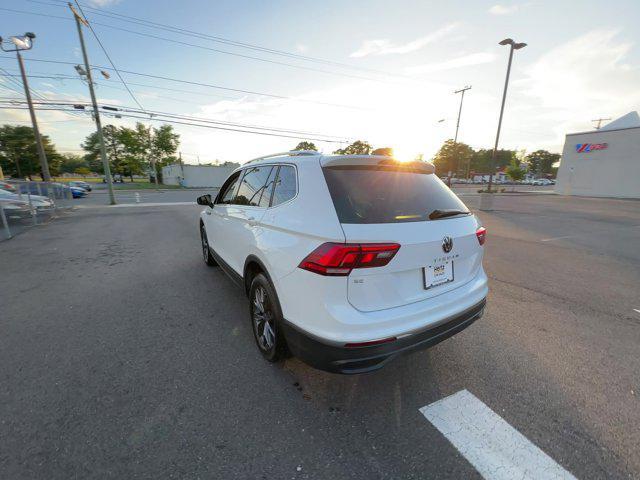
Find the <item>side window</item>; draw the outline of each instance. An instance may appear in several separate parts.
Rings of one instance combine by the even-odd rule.
[[[261,207],[268,207],[270,202],[276,177],[278,170],[278,166],[274,166],[272,169],[270,174],[268,178],[264,189],[259,203]]]
[[[218,196],[218,199],[216,203],[223,204],[227,204],[231,203],[235,196],[241,172],[235,172],[223,185],[221,191]]]
[[[267,181],[270,175],[273,166],[258,166],[246,169],[238,190],[237,194],[233,203],[239,205],[260,206],[260,202],[266,187]]]
[[[274,190],[273,197],[272,206],[275,206],[285,202],[293,198],[296,194],[296,172],[294,167],[284,165],[280,167]]]

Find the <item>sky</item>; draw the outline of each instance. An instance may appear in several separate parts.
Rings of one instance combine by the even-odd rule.
[[[640,107],[640,34],[636,26],[640,15],[640,2],[615,0],[607,2],[584,0],[504,2],[486,1],[298,1],[112,0],[83,0],[86,15],[117,69],[252,92],[246,93],[121,73],[130,90],[144,109],[309,133],[289,135],[301,138],[282,138],[175,124],[181,139],[180,149],[185,163],[237,161],[241,163],[258,156],[292,149],[299,141],[329,135],[351,140],[364,139],[375,147],[393,147],[398,157],[411,158],[419,153],[430,159],[446,139],[454,137],[460,98],[454,91],[469,85],[473,87],[465,95],[458,140],[477,148],[492,148],[495,138],[509,50],[497,42],[509,37],[528,46],[515,52],[500,141],[500,148],[561,151],[565,133],[590,130],[596,117],[616,118]],[[86,102],[89,98],[87,86],[77,79],[58,76],[77,76],[72,65],[38,62],[42,60],[82,63],[78,37],[70,11],[61,0],[22,0],[0,5],[0,35],[6,37],[30,31],[37,34],[32,50],[23,53],[32,88],[49,99]],[[41,111],[37,113],[42,133],[50,136],[61,152],[81,153],[80,144],[95,127],[88,115],[71,116],[63,112]],[[139,108],[112,70],[109,81],[96,76],[99,103]],[[0,98],[23,98],[23,94],[10,89],[6,74],[18,75],[16,58],[2,53],[0,61]],[[91,65],[110,66],[105,54],[89,31],[84,31]],[[207,35],[183,34],[163,28],[152,28],[106,13],[134,17]],[[29,124],[27,111],[0,110],[0,123]],[[103,124],[132,126],[135,120],[104,117]],[[344,144],[315,141],[321,151],[331,152]],[[294,56],[270,53],[266,49],[290,52]]]

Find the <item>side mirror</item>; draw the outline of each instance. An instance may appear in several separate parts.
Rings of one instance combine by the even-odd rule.
[[[197,199],[197,204],[199,205],[203,205],[213,207],[213,204],[212,199],[210,194],[204,194],[206,195],[199,196]]]

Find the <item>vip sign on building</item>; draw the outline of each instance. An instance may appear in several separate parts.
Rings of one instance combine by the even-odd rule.
[[[555,190],[557,194],[568,195],[628,198],[640,198],[640,118],[637,112],[632,112],[596,130],[567,135],[559,168]]]

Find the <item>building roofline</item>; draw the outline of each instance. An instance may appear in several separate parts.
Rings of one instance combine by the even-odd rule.
[[[579,135],[591,133],[605,133],[619,131],[638,129],[640,129],[640,126],[636,126],[634,127],[630,127],[614,129],[607,129],[593,130],[580,132],[570,133],[566,134],[567,137],[577,135]]]

